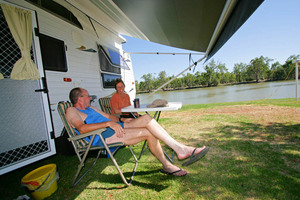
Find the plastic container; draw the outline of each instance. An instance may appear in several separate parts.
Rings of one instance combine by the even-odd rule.
[[[56,165],[54,164],[50,164],[43,166],[32,171],[23,177],[21,181],[23,185],[27,187],[28,191],[32,194],[33,198],[37,200],[41,200],[45,198],[50,196],[52,194],[57,190],[57,181],[59,177],[57,172],[56,169]]]

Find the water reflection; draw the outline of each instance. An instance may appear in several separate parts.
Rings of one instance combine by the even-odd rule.
[[[257,83],[245,84],[229,86],[222,86],[206,88],[189,89],[185,90],[172,91],[164,92],[160,91],[150,96],[147,94],[138,94],[137,97],[141,99],[141,103],[150,103],[156,99],[165,99],[169,101],[180,101],[184,104],[199,104],[212,103],[229,102],[244,101],[257,100],[269,98],[270,99],[291,98],[295,98],[296,94],[296,90],[295,81],[284,81],[280,82],[271,82]],[[300,88],[300,84],[298,82],[298,88]],[[300,93],[298,90],[298,98]]]

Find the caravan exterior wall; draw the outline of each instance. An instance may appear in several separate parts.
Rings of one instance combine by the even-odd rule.
[[[45,120],[50,133],[46,133],[49,143],[45,143],[47,149],[50,149],[52,153],[39,157],[33,155],[34,158],[31,162],[27,157],[24,162],[22,159],[16,161],[17,166],[13,167],[14,162],[10,162],[6,168],[6,163],[1,163],[0,170],[0,174],[4,173],[51,155],[55,152],[53,137],[59,137],[63,129],[63,125],[57,111],[57,103],[61,101],[65,101],[69,100],[68,95],[70,90],[75,87],[82,87],[88,89],[90,95],[96,95],[97,99],[91,104],[100,108],[98,102],[98,98],[110,95],[116,90],[113,88],[104,88],[101,74],[105,73],[115,75],[115,73],[109,72],[103,72],[100,67],[99,52],[98,47],[101,45],[114,51],[119,53],[124,56],[127,56],[126,59],[130,59],[122,49],[122,44],[126,40],[104,28],[100,35],[86,31],[70,23],[58,16],[24,0],[0,0],[1,4],[7,4],[27,10],[32,11],[33,15],[32,21],[37,22],[38,32],[33,38],[33,47],[35,54],[41,54],[39,39],[40,34],[47,36],[59,41],[63,41],[65,48],[65,54],[67,70],[63,71],[46,70],[41,55],[35,55],[35,62],[38,67],[42,77],[45,77],[48,89],[48,94],[42,94],[47,97],[44,101],[43,115]],[[121,69],[119,75],[125,82],[127,86],[126,91],[132,90],[129,93],[132,99],[135,97],[135,88],[133,70],[131,62],[127,60],[128,70]],[[1,151],[1,156],[16,149],[21,149],[26,145],[35,145],[30,143],[11,147],[6,145]],[[4,84],[21,84],[25,81],[20,81],[10,80],[6,76]],[[22,137],[30,137],[31,132],[23,133],[21,129]],[[4,92],[10,92],[14,95],[19,95],[14,90]],[[84,51],[80,46],[84,46],[90,51]],[[22,104],[26,104],[25,99],[22,99]],[[64,81],[64,78],[68,78],[69,81]],[[53,131],[54,133],[51,137],[50,132]],[[41,86],[43,81],[38,81]],[[14,109],[14,104],[9,108]],[[2,92],[2,86],[0,89]],[[31,88],[34,92],[34,88]],[[24,118],[19,120],[25,120]]]
[[[68,70],[66,73],[45,70],[49,93],[49,97],[53,120],[55,135],[58,136],[61,131],[63,126],[56,109],[57,105],[57,102],[64,100],[68,100],[68,92],[75,87],[80,87],[87,88],[91,95],[96,95],[98,98],[109,95],[115,90],[113,89],[104,89],[102,84],[100,67],[99,64],[99,57],[97,52],[92,52],[77,50],[80,46],[72,41],[72,33],[79,34],[82,38],[84,45],[87,49],[91,48],[97,51],[97,43],[102,42],[98,38],[85,32],[58,18],[45,12],[39,12],[38,14],[41,33],[46,34],[64,41],[66,45],[66,54]],[[105,45],[111,48],[116,49],[121,47],[120,39],[113,35],[111,35],[104,41],[109,41]],[[124,71],[124,76],[126,80],[128,75],[132,75],[128,79],[133,79],[132,72],[133,71],[121,70]],[[72,79],[72,82],[65,82],[63,81],[65,77]],[[98,103],[96,100],[93,105],[98,107]],[[119,43],[117,47],[114,45],[118,42]]]
[[[68,101],[68,94],[71,89],[75,87],[80,87],[87,88],[91,95],[96,95],[98,98],[109,95],[114,92],[114,88],[107,89],[103,88],[97,45],[97,43],[117,51],[122,52],[122,42],[124,42],[123,38],[109,32],[103,28],[103,34],[99,35],[99,39],[95,34],[88,33],[58,17],[25,1],[14,1],[25,7],[33,10],[37,12],[38,23],[39,27],[39,32],[54,38],[64,41],[66,48],[66,56],[68,71],[66,72],[61,72],[46,70],[45,72],[49,93],[49,98],[54,128],[55,136],[59,136],[63,128],[63,125],[57,111],[57,103],[60,101]],[[134,89],[129,93],[132,100],[135,96],[135,86],[132,65],[130,61],[126,63],[130,68],[130,70],[121,69],[121,75],[127,86],[126,90]],[[81,42],[86,48],[96,50],[96,52],[83,51],[78,49]],[[64,82],[64,78],[71,78],[72,82]],[[92,105],[99,107],[98,103],[96,100]],[[130,56],[126,57],[130,59]]]

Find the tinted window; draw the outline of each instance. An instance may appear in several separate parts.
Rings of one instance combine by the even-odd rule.
[[[43,34],[39,34],[39,35],[41,50],[42,57],[44,69],[47,70],[58,71],[67,72],[67,66],[65,50],[65,46],[63,41],[44,35]]]
[[[102,73],[101,76],[102,74],[103,86],[105,88],[114,88],[114,83],[116,79],[120,79],[122,77],[119,75],[115,75]]]
[[[48,11],[55,14],[63,19],[76,26],[82,29],[82,27],[78,20],[77,19],[73,14],[73,13],[69,11],[69,10],[57,3],[52,0],[26,0]]]
[[[108,49],[109,55],[110,55],[110,59],[113,66],[114,65],[116,67],[120,67],[120,54],[112,50]]]
[[[117,62],[117,59],[119,59],[118,63],[120,64],[120,55],[115,55],[117,54],[115,51],[115,54],[111,54],[114,56],[111,58],[106,52],[103,47],[99,45],[98,48],[98,52],[99,56],[100,64],[101,71],[106,72],[110,72],[118,74],[122,73],[121,72],[120,67],[115,64],[113,64],[111,59],[114,58],[113,59],[115,63]]]

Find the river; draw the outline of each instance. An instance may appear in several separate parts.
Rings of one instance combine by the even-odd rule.
[[[235,85],[222,86],[203,88],[191,89],[172,91],[159,91],[149,96],[149,93],[137,94],[137,98],[139,98],[141,103],[150,103],[156,99],[164,99],[170,102],[182,102],[184,105],[189,104],[200,104],[215,103],[228,102],[247,101],[254,100],[271,99],[292,98],[296,98],[296,81],[292,80],[288,81],[284,81],[268,82],[245,84]],[[298,81],[298,99],[300,94],[299,91],[300,85]]]

